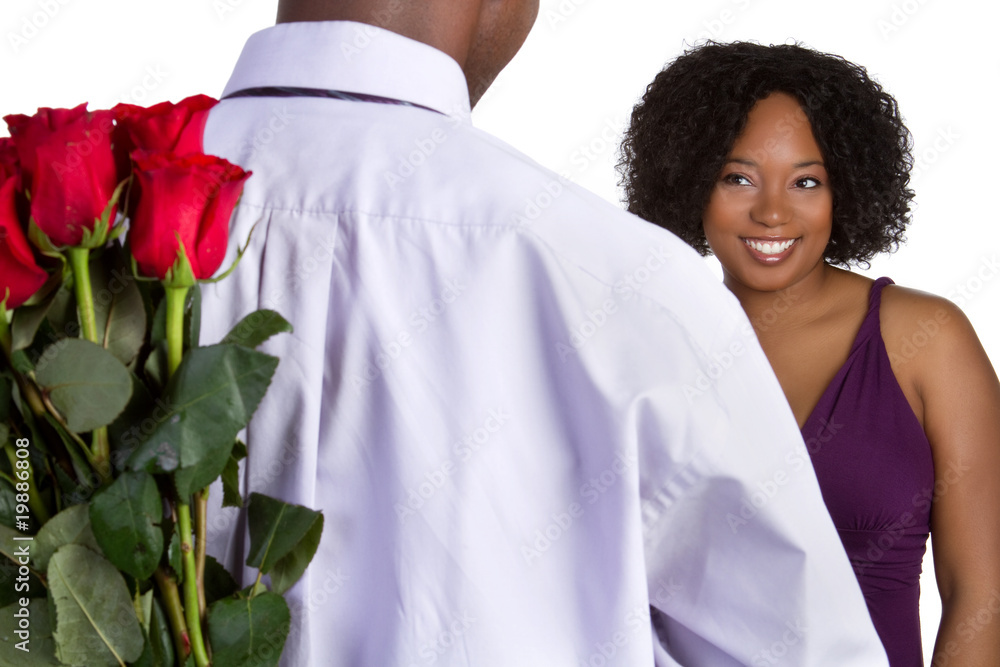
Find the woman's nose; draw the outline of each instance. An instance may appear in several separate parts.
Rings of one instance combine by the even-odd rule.
[[[770,227],[776,227],[789,222],[791,215],[791,208],[787,192],[782,188],[765,188],[760,190],[750,211],[751,220]]]

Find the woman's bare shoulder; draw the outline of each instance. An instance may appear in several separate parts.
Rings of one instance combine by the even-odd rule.
[[[883,291],[880,319],[883,338],[894,371],[901,380],[909,380],[918,388],[934,379],[950,376],[956,362],[962,362],[962,366],[984,362],[988,365],[988,359],[971,323],[959,307],[946,298],[918,290],[890,284]]]

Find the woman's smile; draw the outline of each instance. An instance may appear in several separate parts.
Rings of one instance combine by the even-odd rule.
[[[782,262],[791,255],[799,238],[767,237],[741,238],[752,258],[767,265],[772,265]]]

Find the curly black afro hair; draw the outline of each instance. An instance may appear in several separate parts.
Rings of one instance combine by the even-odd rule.
[[[725,44],[709,42],[687,50],[658,74],[634,109],[622,145],[618,167],[628,210],[678,235],[705,256],[710,252],[702,227],[702,216],[720,172],[755,103],[774,92],[784,92],[798,98],[824,158],[834,195],[832,233],[824,258],[834,265],[864,264],[878,253],[894,251],[904,239],[913,191],[907,188],[912,161],[912,137],[901,119],[896,101],[863,68],[835,55],[825,54],[797,45],[765,45],[743,42]]]

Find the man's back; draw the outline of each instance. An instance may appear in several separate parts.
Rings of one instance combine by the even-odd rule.
[[[742,312],[686,245],[569,184],[469,124],[466,84],[455,61],[425,45],[359,23],[281,25],[253,37],[226,92],[266,86],[333,89],[389,99],[357,101],[311,97],[233,98],[218,105],[207,126],[205,148],[253,170],[234,224],[234,239],[256,229],[237,277],[206,290],[204,340],[216,340],[240,317],[258,307],[272,307],[294,322],[295,333],[276,337],[265,348],[281,358],[278,374],[248,433],[247,487],[324,511],[326,528],[314,563],[292,593],[295,627],[286,652],[287,665],[649,665],[655,649],[662,664],[716,664],[767,664],[775,654],[798,664],[863,664],[878,641],[823,505],[797,430]],[[217,513],[210,536],[229,565],[243,563],[242,528],[233,514]],[[648,610],[652,603],[660,638],[654,641]]]

